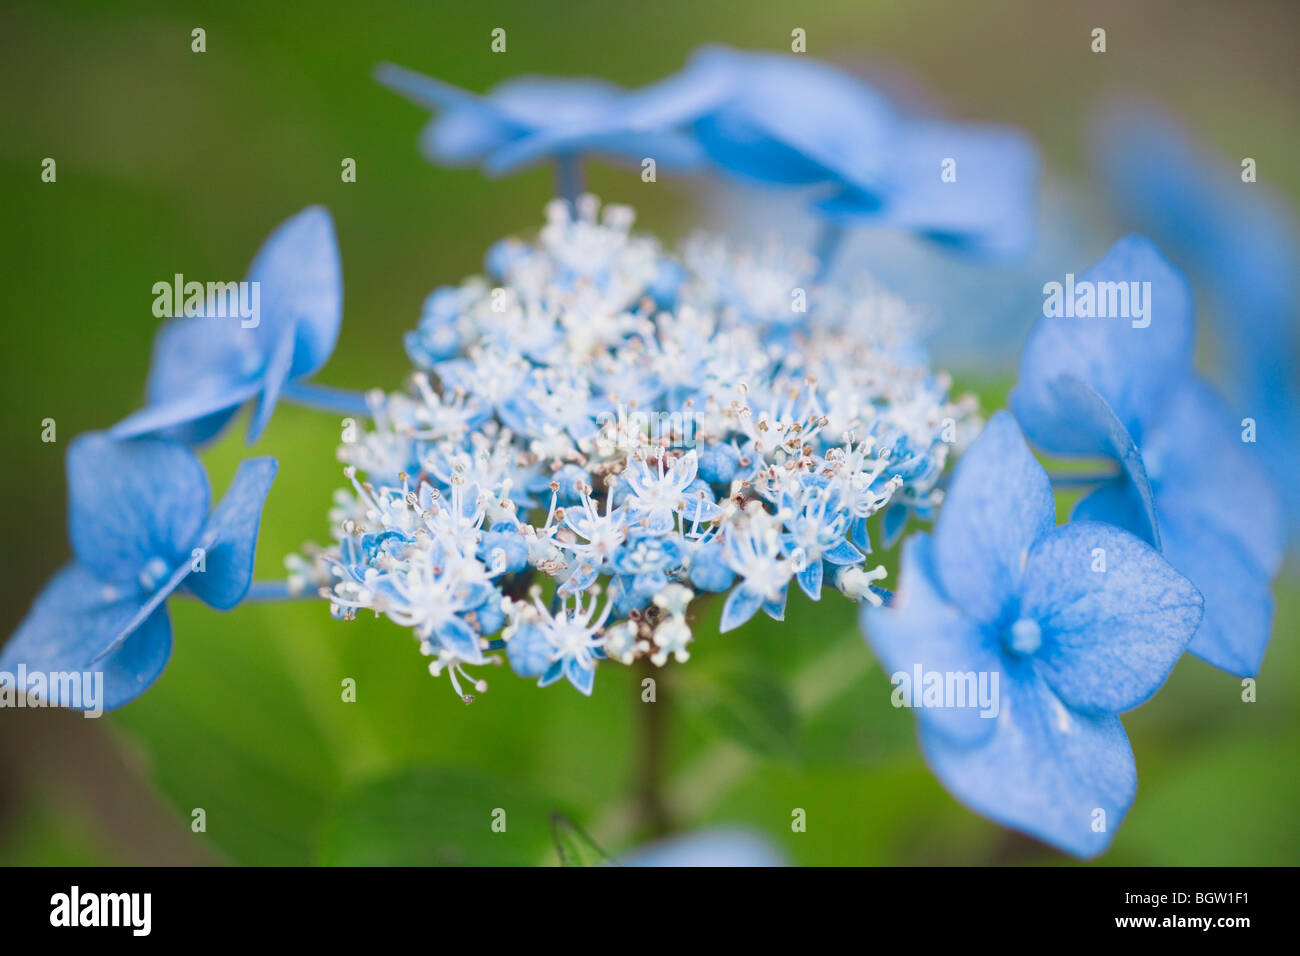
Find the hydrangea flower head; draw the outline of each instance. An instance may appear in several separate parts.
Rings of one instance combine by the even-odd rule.
[[[515,672],[545,685],[564,679],[586,694],[601,663],[686,661],[693,636],[687,613],[698,592],[726,592],[721,629],[737,628],[759,611],[782,620],[791,581],[816,601],[829,583],[853,600],[880,603],[883,569],[869,566],[869,520],[888,506],[921,512],[938,502],[937,479],[973,409],[948,397],[948,383],[918,360],[904,310],[878,289],[837,290],[814,284],[815,261],[774,244],[743,250],[713,237],[693,236],[676,255],[631,230],[632,211],[584,197],[575,206],[556,200],[535,240],[506,240],[487,256],[491,274],[434,292],[406,348],[418,367],[408,391],[373,397],[375,430],[339,449],[351,484],[333,513],[335,545],[295,562],[299,588],[317,585],[342,618],[369,609],[413,629],[436,674],[449,673],[459,694],[484,683],[467,671],[503,647]]]

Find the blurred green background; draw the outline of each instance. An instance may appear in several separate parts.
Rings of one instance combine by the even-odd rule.
[[[424,114],[370,81],[373,64],[388,59],[478,91],[519,72],[593,74],[635,86],[673,71],[704,41],[787,51],[792,27],[806,28],[811,55],[855,66],[904,68],[962,117],[1018,123],[1038,139],[1054,176],[1082,177],[1085,115],[1102,97],[1128,91],[1161,100],[1228,156],[1252,155],[1293,204],[1300,198],[1300,106],[1293,46],[1298,16],[1294,4],[953,2],[359,3],[6,3],[0,17],[0,244],[8,341],[0,348],[7,546],[0,552],[4,634],[11,633],[43,581],[67,556],[62,455],[74,434],[107,426],[139,406],[154,331],[151,284],[174,274],[235,279],[272,226],[309,203],[325,203],[335,216],[344,265],[346,315],[338,350],[319,380],[346,388],[396,387],[408,366],[399,341],[429,290],[477,270],[492,239],[536,226],[551,184],[545,169],[502,181],[426,165],[415,149]],[[490,691],[469,709],[429,674],[408,632],[380,620],[336,624],[318,604],[246,607],[221,615],[180,599],[172,603],[176,642],[170,667],[145,697],[99,722],[44,710],[0,712],[0,863],[555,862],[545,831],[549,811],[564,810],[615,853],[647,835],[635,798],[644,726],[636,672],[603,667],[592,700],[492,671]],[[658,673],[666,800],[679,828],[738,822],[765,834],[798,864],[1041,862],[1064,858],[965,811],[928,774],[915,745],[912,715],[889,707],[889,684],[862,643],[848,602],[793,599],[786,626],[765,622],[724,637],[705,619],[690,662]],[[1139,765],[1139,798],[1103,864],[1300,863],[1300,659],[1293,641],[1300,613],[1294,566],[1280,585],[1275,634],[1253,704],[1242,704],[1240,682],[1186,657],[1158,698],[1126,719]],[[282,462],[259,543],[258,577],[279,576],[282,555],[326,534],[339,424],[330,417],[283,405],[257,450]],[[698,184],[642,184],[634,173],[597,166],[589,183],[602,197],[637,204],[641,225],[671,240],[693,225]],[[204,457],[219,490],[247,450],[238,427]],[[998,408],[1009,380],[961,381]],[[1108,54],[1087,52],[1091,27],[1108,28]],[[508,53],[489,53],[489,31],[507,28]],[[490,812],[507,809],[508,834],[490,832]],[[57,159],[57,183],[40,182],[42,158]],[[356,158],[358,182],[340,182],[342,158]],[[192,28],[207,30],[207,53],[190,52]],[[44,418],[57,420],[58,443],[39,441]],[[790,831],[794,807],[807,811],[807,833]],[[357,702],[341,701],[342,679],[357,680]],[[193,809],[205,810],[206,834],[190,831]]]

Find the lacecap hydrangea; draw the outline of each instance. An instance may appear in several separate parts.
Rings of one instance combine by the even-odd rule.
[[[782,621],[792,583],[816,601],[828,587],[857,602],[880,604],[888,595],[872,549],[893,545],[911,512],[929,517],[943,493],[936,485],[950,453],[978,428],[971,399],[953,400],[949,380],[930,370],[906,305],[866,280],[849,289],[816,284],[817,261],[774,241],[743,249],[714,236],[696,235],[671,253],[653,238],[632,232],[633,210],[584,196],[575,204],[554,200],[535,239],[499,241],[486,256],[486,274],[432,292],[405,344],[415,369],[405,390],[369,395],[374,428],[345,436],[338,453],[347,480],[329,514],[334,543],[289,558],[291,590],[320,592],[340,619],[368,610],[412,629],[435,677],[445,673],[466,701],[487,688],[475,666],[506,659],[517,674],[545,686],[563,679],[590,695],[598,662],[686,661],[693,638],[689,605],[705,593],[725,595],[720,630],[738,628],[760,611]]]

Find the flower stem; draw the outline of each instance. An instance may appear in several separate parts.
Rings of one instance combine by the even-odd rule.
[[[299,381],[286,383],[281,395],[286,400],[302,406],[333,413],[370,417],[371,413],[364,394],[337,388]]]
[[[1079,488],[1088,488],[1111,481],[1118,477],[1118,471],[1102,471],[1090,472],[1049,472],[1050,481],[1053,487],[1062,489]]]
[[[582,160],[577,153],[559,153],[554,156],[555,182],[555,189],[558,196],[568,201],[572,205],[576,205],[576,200],[584,190]]]
[[[835,220],[827,219],[822,222],[821,230],[815,241],[813,252],[819,263],[818,270],[813,280],[820,282],[828,276],[843,245],[848,231],[843,224]]]
[[[636,794],[638,814],[644,827],[655,837],[665,836],[672,831],[671,819],[662,792],[664,773],[664,758],[666,735],[666,700],[662,693],[664,670],[653,666],[647,657],[640,661],[638,688],[647,676],[656,682],[654,700],[646,702],[638,693],[639,720],[641,727],[641,734]]]
[[[242,603],[261,603],[300,600],[318,599],[319,595],[313,589],[302,593],[290,593],[287,581],[253,581]]]

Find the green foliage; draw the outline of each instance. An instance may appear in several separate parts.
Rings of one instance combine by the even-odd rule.
[[[326,865],[536,865],[554,854],[549,825],[553,799],[520,784],[452,769],[429,767],[408,770],[376,780],[348,794],[320,826],[315,861]]]
[[[607,865],[611,863],[610,859],[582,829],[562,814],[552,813],[551,818],[552,835],[561,865],[581,867]]]

